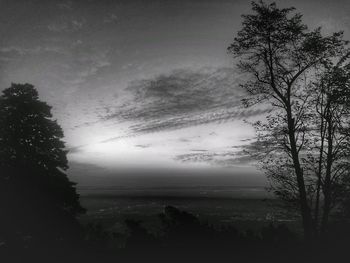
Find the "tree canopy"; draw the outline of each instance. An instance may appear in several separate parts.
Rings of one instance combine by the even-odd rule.
[[[30,190],[39,197],[41,196],[53,207],[71,215],[75,215],[84,211],[79,202],[79,196],[76,192],[75,183],[69,181],[64,171],[68,168],[67,153],[63,139],[64,134],[57,121],[52,119],[51,108],[47,103],[39,100],[38,93],[36,89],[30,84],[12,84],[10,88],[4,89],[0,98],[0,161],[1,177],[3,181],[14,185],[23,191]]]

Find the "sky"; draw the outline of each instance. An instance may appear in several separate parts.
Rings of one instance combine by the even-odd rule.
[[[113,175],[129,169],[186,169],[224,169],[239,174],[260,174],[249,157],[242,150],[254,143],[254,129],[243,121],[262,118],[267,108],[243,109],[240,101],[246,94],[239,86],[246,78],[235,68],[235,61],[227,52],[227,48],[240,28],[242,20],[241,15],[249,13],[251,9],[250,1],[226,0],[211,1],[207,0],[149,0],[145,1],[129,0],[110,1],[106,0],[0,0],[0,90],[9,87],[11,83],[32,83],[38,90],[41,98],[53,106],[53,114],[63,128],[72,175],[93,174]],[[325,34],[341,30],[345,30],[345,38],[350,39],[350,1],[276,1],[281,8],[293,6],[304,15],[304,21],[311,29],[320,26]]]

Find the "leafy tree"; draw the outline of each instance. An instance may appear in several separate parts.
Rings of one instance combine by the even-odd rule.
[[[252,9],[255,14],[243,15],[243,25],[228,50],[240,59],[239,68],[252,77],[242,86],[250,93],[251,97],[243,101],[247,107],[267,102],[273,108],[265,123],[259,122],[255,123],[258,133],[258,139],[270,147],[265,149],[266,157],[263,162],[263,167],[266,171],[278,195],[284,199],[298,205],[301,213],[305,237],[311,238],[314,231],[312,212],[312,204],[310,198],[314,191],[313,170],[307,165],[314,156],[310,152],[310,141],[312,137],[309,131],[308,124],[312,118],[310,103],[310,88],[318,72],[324,69],[324,65],[336,56],[340,56],[344,50],[346,43],[342,38],[342,31],[327,37],[322,36],[320,28],[310,31],[302,22],[302,15],[294,13],[295,8],[278,8],[275,3],[266,4],[262,1],[258,3],[252,2]]]
[[[79,202],[79,196],[76,192],[75,183],[69,181],[64,171],[69,167],[66,156],[67,152],[63,140],[63,131],[56,121],[52,119],[51,108],[48,104],[39,100],[37,90],[31,84],[12,84],[10,88],[4,89],[0,98],[0,173],[1,203],[5,211],[1,218],[8,217],[8,225],[15,227],[17,232],[23,231],[30,235],[53,231],[60,231],[58,226],[64,222],[75,222],[75,216],[84,211]]]

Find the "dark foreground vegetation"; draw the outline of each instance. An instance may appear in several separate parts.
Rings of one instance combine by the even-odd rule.
[[[17,197],[16,203],[11,202],[12,205],[19,205],[16,209],[6,208],[18,213],[7,214],[7,222],[2,216],[1,227],[1,245],[0,249],[1,257],[6,262],[330,262],[340,262],[348,257],[347,249],[350,239],[350,225],[343,221],[334,222],[328,236],[310,243],[303,240],[301,236],[293,232],[285,224],[268,224],[257,231],[240,231],[233,226],[219,227],[200,222],[196,216],[171,206],[164,207],[164,212],[158,215],[161,223],[161,231],[156,234],[145,228],[141,221],[130,219],[124,220],[127,227],[127,234],[116,233],[107,231],[99,224],[92,223],[85,225],[81,225],[72,218],[65,217],[61,214],[52,213],[48,210],[42,211],[37,207],[28,206],[28,200],[20,202]],[[18,212],[19,207],[23,208]]]

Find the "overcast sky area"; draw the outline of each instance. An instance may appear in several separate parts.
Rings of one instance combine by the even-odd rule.
[[[244,109],[239,101],[247,95],[238,86],[246,79],[235,67],[235,60],[225,51],[242,25],[241,15],[251,12],[250,1],[226,0],[186,0],[109,1],[105,0],[65,1],[43,0],[0,0],[0,90],[9,87],[11,82],[33,84],[38,90],[41,98],[53,106],[53,113],[64,130],[66,144],[70,151],[69,158],[72,170],[79,174],[113,174],[120,170],[149,168],[194,169],[221,168],[230,169],[242,174],[258,174],[250,158],[241,151],[253,141],[254,130],[242,121],[262,118],[265,108]],[[299,1],[276,1],[281,8],[293,6],[304,15],[304,21],[311,29],[321,25],[325,34],[344,29],[346,39],[350,39],[350,1]],[[220,184],[230,183],[224,180]]]

